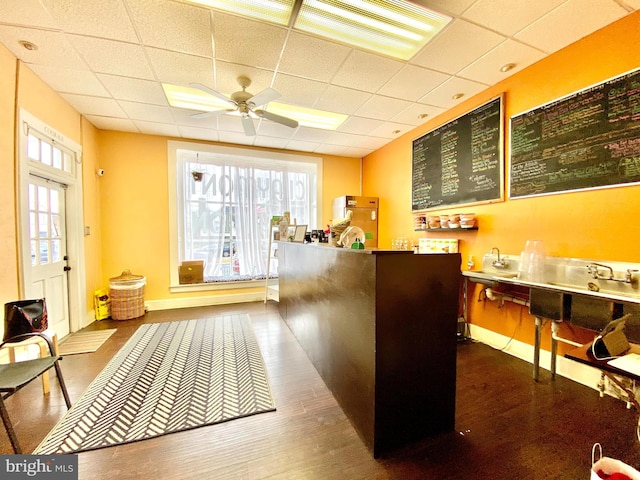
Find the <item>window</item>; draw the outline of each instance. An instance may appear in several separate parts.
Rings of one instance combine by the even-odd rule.
[[[286,210],[298,224],[318,225],[318,180],[321,161],[317,158],[245,149],[170,142],[169,148],[170,170],[175,172],[175,199],[170,199],[175,205],[176,252],[172,257],[176,259],[171,272],[177,272],[177,266],[181,261],[203,260],[205,264],[204,279],[207,283],[260,280],[265,278],[268,255],[267,251],[272,217],[282,215]]]

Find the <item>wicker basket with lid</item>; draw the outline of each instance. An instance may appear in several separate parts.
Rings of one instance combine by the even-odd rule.
[[[111,278],[109,280],[111,303],[111,318],[115,320],[123,320],[137,318],[145,314],[144,299],[144,292],[146,281],[144,276],[132,274],[129,270],[124,270],[120,276]]]

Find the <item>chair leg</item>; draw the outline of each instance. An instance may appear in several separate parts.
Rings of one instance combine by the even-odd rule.
[[[61,369],[59,365],[59,361],[56,361],[54,365],[55,366],[56,374],[58,378],[59,384],[63,394],[67,408],[70,409],[71,407],[71,402],[69,398],[65,382],[64,381]]]
[[[8,435],[13,448],[15,454],[21,454],[22,452],[21,448],[6,409],[2,395],[0,393],[0,415]]]
[[[41,379],[42,377],[42,382],[43,394],[47,395],[50,391],[49,371],[47,371],[42,374]],[[38,344],[40,351],[40,358],[46,358],[49,354],[47,343],[42,340]]]

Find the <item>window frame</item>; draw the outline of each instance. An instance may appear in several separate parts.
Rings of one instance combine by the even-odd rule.
[[[178,203],[179,195],[183,194],[181,189],[183,184],[181,164],[178,158],[178,150],[188,150],[238,157],[254,157],[261,161],[288,162],[299,162],[315,164],[317,173],[316,196],[316,215],[319,221],[322,217],[322,171],[323,163],[321,157],[277,152],[250,148],[234,147],[179,141],[168,141],[168,193],[170,264],[170,292],[223,290],[263,286],[266,280],[262,279],[192,284],[179,284],[180,246],[183,240],[181,228],[182,220],[180,216],[184,205]]]

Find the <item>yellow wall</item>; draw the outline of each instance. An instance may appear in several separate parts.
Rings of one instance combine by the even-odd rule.
[[[125,269],[146,276],[145,299],[152,300],[210,295],[212,292],[180,293],[170,294],[169,234],[167,148],[168,138],[138,134],[108,131],[100,131],[99,136],[100,167],[105,169],[105,175],[99,179],[101,200],[102,267],[105,287],[110,277],[118,276]],[[324,224],[329,223],[332,198],[355,191],[360,192],[360,160],[340,157],[324,157],[322,203]],[[222,295],[239,291],[219,290],[214,294]]]
[[[636,12],[514,75],[417,128],[365,158],[363,170],[363,189],[365,195],[381,196],[380,227],[380,245],[388,247],[393,237],[452,237],[452,233],[417,233],[413,230],[411,210],[411,140],[480,105],[504,92],[505,120],[505,138],[509,117],[612,77],[640,67],[637,46],[640,42],[640,12]],[[540,239],[544,241],[547,255],[640,262],[640,250],[638,242],[640,235],[640,185],[592,191],[569,193],[490,204],[436,210],[437,214],[473,212],[479,216],[479,231],[458,233],[464,266],[470,254],[474,256],[477,262],[494,246],[507,253],[519,255],[527,239]],[[494,305],[471,301],[470,321],[510,337],[515,330],[517,339],[531,343],[533,323],[524,308],[512,305],[498,311]],[[509,172],[508,151],[505,151],[505,177]],[[562,332],[568,336],[583,337],[584,332]],[[548,347],[548,333],[544,346]]]
[[[0,126],[0,177],[3,181],[0,190],[0,234],[0,287],[0,309],[7,302],[18,298],[17,240],[15,209],[14,140],[16,69],[16,58],[0,44]]]

